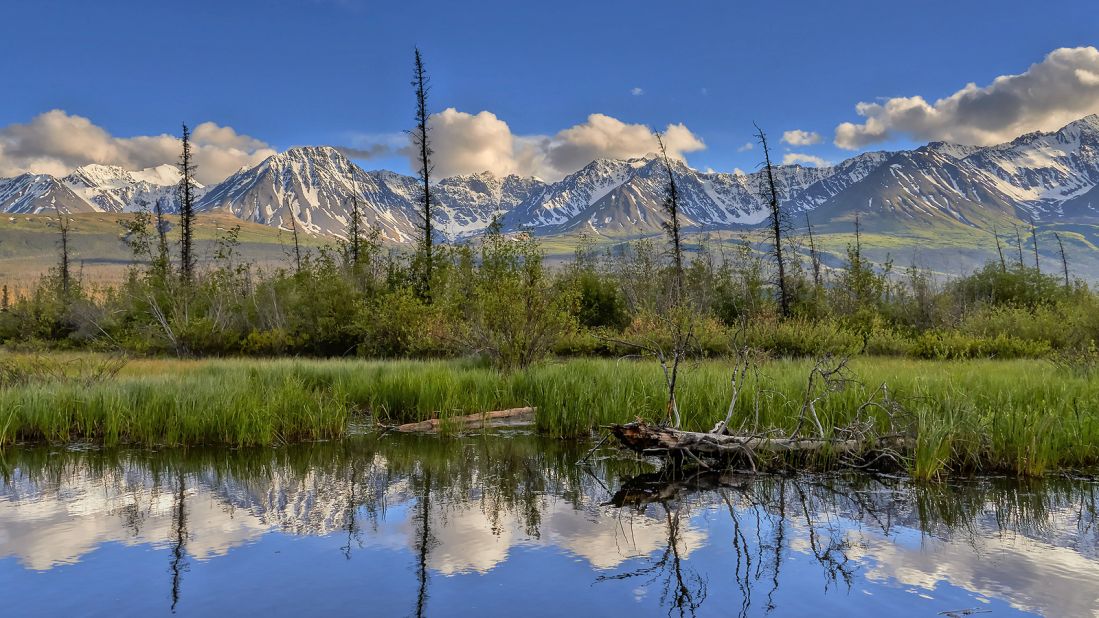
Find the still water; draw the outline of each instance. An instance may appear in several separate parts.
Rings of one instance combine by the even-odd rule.
[[[653,464],[606,448],[578,466],[586,447],[517,434],[446,439],[426,436],[357,436],[344,441],[274,449],[158,451],[23,447],[0,452],[0,616],[97,615],[192,615],[669,616],[930,616],[979,611],[983,616],[1099,616],[1099,483],[1083,480],[1022,481],[986,479],[919,487],[903,479],[852,475],[758,476],[699,474],[670,478]]]

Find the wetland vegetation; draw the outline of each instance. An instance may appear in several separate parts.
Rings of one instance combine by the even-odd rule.
[[[107,378],[96,372],[113,361],[101,356],[40,357],[6,355],[7,366],[23,364],[28,375],[10,380],[0,391],[0,444],[41,441],[60,443],[79,441],[110,445],[268,445],[343,437],[353,424],[387,425],[523,406],[537,407],[536,430],[559,439],[597,436],[608,424],[665,417],[666,397],[657,362],[607,359],[576,359],[541,363],[523,370],[504,371],[484,363],[467,360],[390,361],[282,359],[136,360],[118,368]],[[1092,411],[1099,407],[1099,381],[1042,360],[933,361],[867,357],[850,362],[850,382],[843,389],[825,393],[815,407],[826,428],[842,428],[862,413],[878,423],[887,423],[886,409],[859,407],[884,384],[889,384],[889,398],[903,405],[917,446],[903,467],[918,478],[935,478],[949,472],[990,472],[1033,475],[1064,469],[1085,469],[1099,463],[1099,420]],[[737,399],[732,425],[792,430],[802,404],[812,360],[770,360],[759,365],[746,394]],[[706,431],[724,418],[732,393],[727,361],[711,360],[688,365],[677,393],[685,430]],[[53,374],[34,368],[35,363],[61,364]]]

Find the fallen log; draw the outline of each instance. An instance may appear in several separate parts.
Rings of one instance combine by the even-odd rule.
[[[696,457],[720,460],[751,459],[761,456],[792,456],[825,453],[836,456],[863,456],[877,450],[903,451],[909,446],[908,440],[899,436],[885,436],[866,440],[795,437],[741,436],[723,434],[685,431],[667,427],[655,426],[639,421],[627,424],[611,425],[610,430],[623,446],[645,455],[692,455]]]
[[[418,422],[404,424],[396,427],[398,432],[433,432],[445,428],[461,431],[492,428],[528,426],[534,424],[536,408],[530,407],[518,408],[480,413],[464,416],[441,419],[436,418]]]

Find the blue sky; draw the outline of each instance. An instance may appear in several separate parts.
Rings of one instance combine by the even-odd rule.
[[[491,112],[517,136],[551,136],[598,113],[632,124],[658,126],[682,122],[706,147],[685,153],[692,167],[725,171],[758,166],[760,150],[738,151],[752,136],[754,120],[770,133],[780,156],[791,151],[836,162],[856,152],[833,145],[833,131],[840,122],[861,122],[855,104],[917,94],[932,102],[973,82],[983,87],[1000,75],[1022,73],[1057,48],[1099,45],[1099,13],[1093,1],[1059,2],[745,2],[374,2],[363,0],[285,0],[171,3],[106,1],[98,3],[44,1],[5,3],[0,29],[0,69],[7,93],[0,98],[0,127],[25,122],[52,108],[86,118],[115,137],[174,133],[180,121],[217,123],[278,148],[309,144],[360,145],[399,136],[412,122],[411,59],[415,44],[423,49],[433,83],[432,111]],[[898,148],[927,137],[902,130],[860,148]],[[783,132],[796,129],[820,133],[821,143],[795,146],[779,142]],[[397,153],[361,163],[406,172],[409,166]]]

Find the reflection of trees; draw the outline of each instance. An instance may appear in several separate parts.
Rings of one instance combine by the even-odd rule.
[[[681,616],[694,615],[707,596],[707,579],[696,571],[683,565],[681,534],[682,518],[686,508],[682,498],[688,493],[720,487],[720,477],[697,472],[680,475],[680,469],[667,469],[654,473],[645,473],[626,479],[608,503],[616,507],[629,507],[640,513],[645,513],[650,505],[658,505],[663,509],[667,536],[666,548],[656,557],[650,557],[649,564],[629,571],[597,578],[598,582],[640,578],[646,587],[660,581],[661,587],[660,604],[667,605],[669,615],[676,612]]]
[[[1054,481],[1012,481],[1000,479],[953,485],[914,485],[903,479],[852,474],[832,475],[751,475],[678,465],[625,478],[607,504],[641,513],[658,506],[668,512],[669,539],[674,539],[683,505],[694,503],[711,505],[720,500],[731,524],[731,577],[740,597],[739,615],[747,616],[761,594],[764,614],[774,611],[786,555],[794,549],[812,558],[820,568],[826,592],[835,587],[849,589],[859,565],[850,557],[863,528],[878,530],[885,539],[896,536],[899,526],[938,536],[975,535],[990,528],[1041,537],[1060,534],[1064,545],[1080,547],[1074,537],[1090,535],[1093,548],[1098,536],[1096,485]],[[602,581],[647,576],[646,586],[654,583],[664,574],[673,584],[691,581],[679,575],[693,571],[679,560],[670,540],[667,551],[650,558],[649,564],[629,572],[598,578]],[[705,598],[704,586],[696,586],[694,593],[663,595],[669,610],[692,613]],[[1062,530],[1066,517],[1072,520],[1071,531]]]
[[[170,564],[171,580],[171,610],[174,614],[181,595],[182,574],[187,568],[185,559],[186,555],[187,527],[185,498],[186,494],[186,481],[181,470],[178,475],[175,504],[173,512],[173,528],[175,537],[172,548],[172,559]]]
[[[913,485],[903,479],[850,474],[799,476],[750,475],[681,466],[652,472],[647,464],[623,458],[594,458],[587,469],[574,465],[585,449],[578,445],[523,436],[452,439],[435,436],[389,435],[275,449],[148,451],[107,450],[88,452],[29,448],[8,450],[0,460],[0,490],[10,502],[52,495],[59,506],[78,493],[126,497],[110,503],[109,517],[116,517],[121,534],[136,538],[154,535],[170,549],[171,605],[177,607],[189,559],[202,545],[203,516],[196,515],[196,504],[208,500],[228,513],[244,510],[259,529],[269,525],[291,534],[333,534],[347,559],[385,521],[389,504],[408,504],[408,544],[414,557],[418,586],[415,614],[425,613],[431,573],[447,553],[447,526],[483,517],[492,535],[519,534],[560,544],[560,505],[604,519],[615,506],[619,517],[641,517],[652,535],[642,552],[654,550],[637,569],[603,577],[601,581],[630,579],[655,588],[670,613],[694,614],[718,584],[739,592],[739,608],[721,608],[741,614],[772,612],[791,551],[801,552],[819,565],[825,590],[848,587],[858,568],[851,527],[870,528],[888,539],[901,526],[941,538],[987,537],[990,529],[1038,537],[1094,557],[1099,543],[1096,484],[1053,479],[1020,481],[1000,479],[937,485]],[[691,512],[715,509],[730,522],[729,569],[707,572],[692,563]],[[607,503],[605,485],[620,487]]]
[[[676,611],[681,616],[694,615],[707,596],[707,580],[695,570],[684,567],[682,554],[681,525],[682,505],[661,502],[665,515],[667,539],[664,551],[648,565],[618,574],[598,577],[596,582],[642,578],[643,585],[647,586],[659,581],[662,587],[660,603],[669,607],[669,615]]]
[[[423,618],[426,606],[428,575],[428,555],[431,547],[435,541],[430,531],[431,513],[431,470],[425,470],[422,475],[422,486],[419,493],[419,506],[416,517],[416,524],[419,528],[416,540],[418,589],[415,612],[416,618]]]
[[[715,497],[725,504],[732,526],[733,580],[741,598],[739,616],[748,616],[757,587],[766,588],[764,609],[767,614],[776,609],[774,595],[779,590],[784,554],[789,551],[788,528],[793,525],[800,527],[808,540],[810,553],[822,567],[829,585],[841,581],[850,587],[853,567],[846,554],[849,545],[842,528],[829,519],[821,520],[821,485],[810,486],[810,481],[796,477],[739,476],[735,473],[676,467],[628,478],[611,500],[611,504],[643,511],[651,504],[661,504],[668,513],[669,549],[651,565],[636,571],[601,579],[620,579],[658,572],[667,567],[679,593],[669,596],[667,583],[661,601],[669,604],[669,611],[694,614],[707,594],[703,578],[695,576],[695,592],[686,586],[683,573],[693,573],[682,565],[673,541],[679,526],[680,505],[693,499],[709,504]]]

